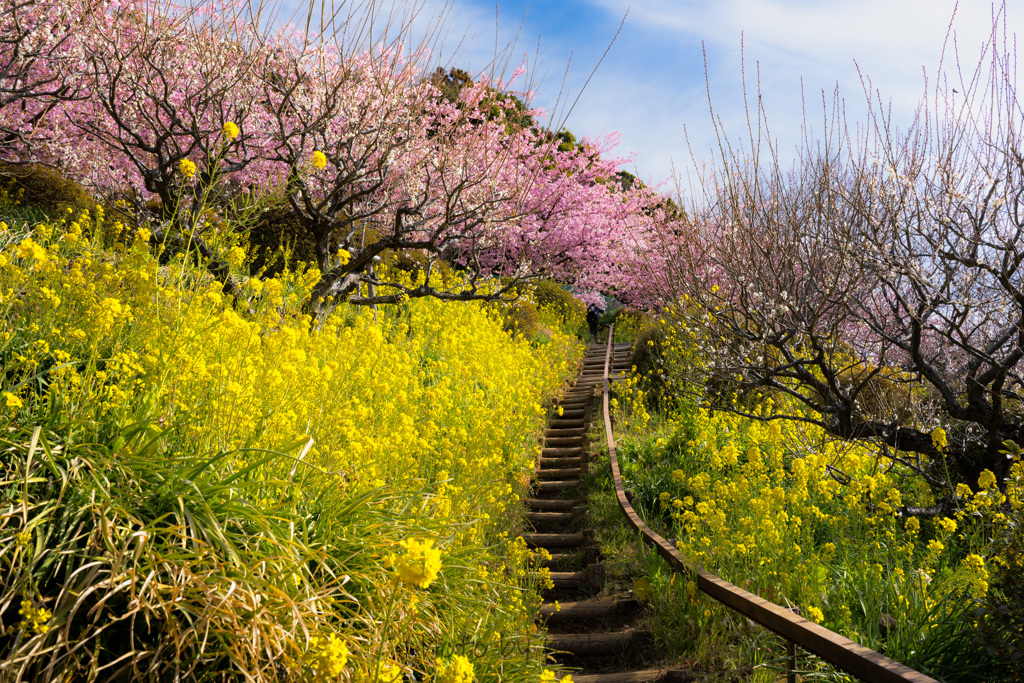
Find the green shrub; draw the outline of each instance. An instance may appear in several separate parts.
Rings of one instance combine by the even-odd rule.
[[[295,212],[288,207],[274,207],[263,213],[249,231],[248,239],[250,248],[251,269],[253,273],[262,273],[268,276],[275,277],[284,271],[286,265],[293,266],[297,263],[317,263],[314,239]]]
[[[84,187],[66,178],[57,170],[39,165],[22,165],[0,164],[0,185],[4,185],[16,198],[20,207],[24,209],[36,209],[47,214],[54,214],[69,208],[76,213],[83,209],[93,210],[97,203]]]
[[[562,285],[552,280],[538,280],[533,283],[533,296],[539,310],[547,322],[556,326],[567,334],[576,334],[586,323],[586,310],[584,305],[577,299]]]

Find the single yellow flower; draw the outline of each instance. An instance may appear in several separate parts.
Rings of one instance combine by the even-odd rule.
[[[324,153],[319,150],[315,150],[313,154],[313,165],[315,169],[320,170],[324,169],[327,164],[327,159]]]
[[[229,121],[224,124],[222,130],[222,134],[225,140],[229,141],[233,140],[239,136],[240,132],[239,127],[233,122]]]

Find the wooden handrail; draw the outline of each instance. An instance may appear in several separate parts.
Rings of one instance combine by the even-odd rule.
[[[695,578],[698,588],[727,607],[743,615],[826,660],[848,673],[868,683],[938,683],[936,680],[796,614],[790,610],[763,599],[724,580],[699,567],[691,566],[672,544],[649,528],[636,513],[626,496],[618,463],[610,416],[609,381],[611,355],[613,346],[613,326],[610,325],[603,377],[603,417],[614,486],[619,505],[631,526],[642,534],[644,542],[654,547],[658,553],[674,570]]]

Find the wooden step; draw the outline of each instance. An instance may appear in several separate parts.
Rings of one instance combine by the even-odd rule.
[[[556,429],[577,428],[581,428],[586,426],[585,420],[581,419],[574,419],[556,418],[550,421],[550,426]]]
[[[585,462],[585,458],[581,456],[575,457],[540,457],[537,462],[540,468],[578,467],[582,467]]]
[[[577,447],[581,446],[583,438],[582,436],[564,436],[562,437],[545,437],[544,442],[545,446],[552,447]]]
[[[573,522],[577,517],[576,512],[526,512],[526,518],[535,526],[549,526],[557,524],[567,524]]]
[[[549,633],[547,637],[546,646],[549,650],[581,656],[612,655],[626,648],[648,643],[651,639],[649,632],[632,629],[602,633]]]
[[[569,511],[578,505],[579,499],[551,499],[527,498],[525,502],[527,506],[535,510],[542,511]]]
[[[575,428],[563,429],[551,428],[545,430],[544,434],[545,438],[582,437],[585,433],[585,428]]]
[[[541,458],[582,457],[583,452],[584,452],[582,447],[543,447],[541,450]]]
[[[555,480],[567,480],[578,479],[582,474],[581,468],[565,468],[563,469],[536,469],[533,473],[538,480],[550,481]]]
[[[582,546],[588,539],[589,534],[583,531],[578,532],[563,534],[548,534],[542,533],[522,534],[522,537],[530,547],[556,548],[569,548]]]
[[[564,481],[541,481],[536,483],[536,487],[539,492],[546,493],[575,488],[579,487],[581,482],[578,480],[568,480]]]
[[[696,680],[696,676],[690,669],[647,669],[634,671],[616,672],[582,675],[573,675],[573,683],[690,683]]]
[[[605,582],[605,574],[604,565],[599,563],[592,563],[582,570],[574,572],[559,572],[555,571],[549,572],[549,576],[556,589],[577,588],[582,584],[590,586],[593,590],[598,591],[602,588]]]
[[[556,611],[554,603],[546,603],[541,606],[540,617],[550,623],[562,623],[570,621],[595,620],[606,619],[627,612],[638,610],[641,604],[636,600],[629,598],[618,598],[612,597],[573,602],[560,603]]]

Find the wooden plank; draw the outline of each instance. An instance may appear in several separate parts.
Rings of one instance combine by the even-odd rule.
[[[603,598],[590,600],[560,603],[556,611],[554,603],[546,603],[541,606],[540,616],[550,623],[563,623],[569,621],[598,620],[607,618],[639,609],[639,602],[633,599],[623,598]],[[586,572],[577,572],[582,575]]]
[[[567,480],[578,479],[581,475],[583,471],[579,468],[569,468],[567,469],[536,469],[534,473],[537,479],[546,481],[557,480]]]
[[[545,430],[545,437],[558,437],[581,436],[586,433],[584,428],[574,428],[562,429],[550,428]]]
[[[573,467],[581,467],[586,460],[582,457],[542,457],[538,459],[538,465],[542,468],[555,468],[568,466]]]
[[[552,492],[579,487],[580,483],[580,480],[570,480],[566,481],[547,481],[537,482],[536,485],[537,489],[541,492]]]
[[[587,535],[583,532],[575,532],[577,533],[559,534],[546,534],[542,533],[522,534],[522,538],[526,541],[527,545],[533,547],[556,548],[578,547],[587,541]]]
[[[578,504],[579,499],[551,499],[529,498],[525,501],[527,506],[536,510],[549,511],[569,511]]]
[[[556,448],[542,448],[541,457],[578,457],[582,455],[583,451],[582,447],[575,447],[571,448],[567,447],[560,447]]]
[[[545,438],[543,443],[547,447],[581,447],[582,441],[582,436],[565,436]]]
[[[610,655],[633,644],[638,641],[649,640],[649,633],[632,629],[627,629],[620,631],[597,633],[548,633],[546,647],[551,650],[579,655]]]
[[[669,670],[663,669],[647,669],[627,672],[616,672],[582,675],[573,675],[573,683],[653,683],[668,677]],[[688,678],[674,678],[672,683],[696,680],[692,675]]]

